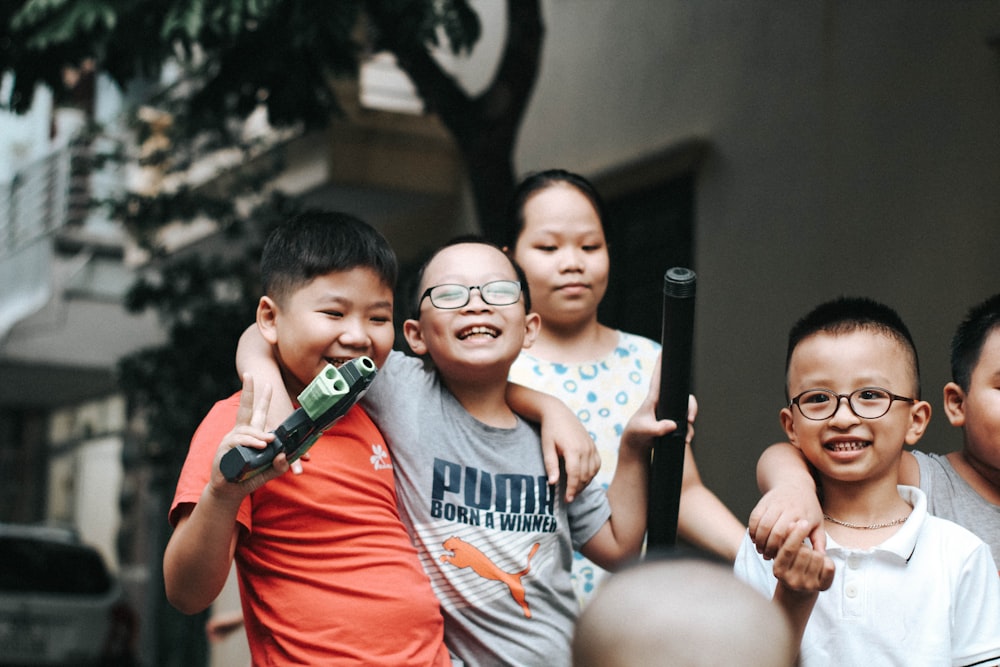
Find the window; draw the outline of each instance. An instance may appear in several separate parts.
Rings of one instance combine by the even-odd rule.
[[[608,291],[599,310],[599,319],[607,325],[659,341],[662,333],[663,276],[670,267],[682,266],[697,271],[693,265],[694,172],[690,170],[678,175],[669,176],[634,190],[607,194],[598,181],[598,187],[604,197],[607,210],[607,230],[611,260],[611,277]]]

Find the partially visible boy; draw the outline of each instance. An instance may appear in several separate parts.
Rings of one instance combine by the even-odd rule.
[[[790,443],[800,450],[813,469],[822,492],[820,502],[826,524],[826,555],[837,567],[830,590],[819,594],[804,630],[800,658],[803,665],[893,664],[962,665],[1000,662],[1000,579],[987,545],[959,525],[928,515],[925,495],[917,488],[897,484],[902,446],[916,444],[929,422],[931,407],[919,398],[919,374],[916,350],[908,330],[893,310],[867,299],[841,299],[821,305],[796,324],[790,333],[786,369],[787,406],[779,414]],[[736,573],[764,592],[780,591],[783,583],[803,600],[823,586],[795,588],[803,582],[797,559],[789,568],[787,554],[817,556],[803,541],[809,526],[802,520],[792,526],[773,564],[760,557],[748,536],[737,558]]]
[[[220,592],[235,557],[248,639],[254,664],[365,665],[449,665],[439,606],[397,512],[392,462],[384,438],[361,408],[355,406],[313,445],[308,475],[284,475],[290,466],[280,453],[271,470],[238,484],[225,481],[218,467],[222,455],[235,445],[262,447],[271,436],[262,430],[271,391],[255,389],[247,376],[243,391],[215,404],[194,435],[168,517],[175,528],[163,558],[167,599],[182,612],[195,613],[208,607]],[[366,224],[342,214],[307,213],[278,227],[264,246],[261,269],[264,289],[257,311],[257,327],[275,349],[285,392],[294,397],[329,363],[365,355],[383,364],[393,344],[392,307],[397,263],[385,240]]]
[[[903,453],[899,472],[901,483],[920,487],[928,497],[928,512],[959,524],[976,534],[990,545],[994,559],[1000,566],[1000,389],[1000,294],[996,294],[970,309],[951,340],[951,381],[944,386],[944,410],[951,424],[963,430],[963,448],[943,456],[914,450]],[[816,498],[814,481],[797,449],[779,442],[763,454],[758,467],[758,477],[764,496],[750,517],[751,534],[760,552],[771,557],[791,521],[804,518],[814,530],[822,525],[822,515]]]

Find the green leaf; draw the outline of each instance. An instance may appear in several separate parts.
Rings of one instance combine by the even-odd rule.
[[[58,45],[68,43],[84,35],[94,38],[100,38],[112,32],[117,25],[118,15],[112,3],[93,0],[73,2],[69,0],[29,0],[21,11],[15,15],[11,23],[13,29],[29,33],[24,45],[29,49],[43,51]]]
[[[166,16],[160,33],[161,39],[168,42],[177,39],[189,43],[196,43],[204,26],[204,4],[202,0],[190,0],[190,2],[179,2],[173,5]]]

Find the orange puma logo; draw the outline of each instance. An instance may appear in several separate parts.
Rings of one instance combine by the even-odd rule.
[[[531,612],[525,597],[525,590],[521,580],[530,570],[530,561],[539,548],[540,543],[533,544],[527,557],[526,567],[521,572],[511,573],[503,571],[482,552],[474,546],[457,537],[451,537],[443,542],[443,547],[453,553],[440,555],[440,562],[447,562],[459,568],[471,568],[480,576],[489,580],[499,581],[508,587],[514,600],[522,607],[526,618],[531,618]]]

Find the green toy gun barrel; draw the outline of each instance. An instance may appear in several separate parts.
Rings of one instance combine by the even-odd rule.
[[[316,440],[352,407],[363,395],[375,377],[377,369],[373,361],[367,357],[359,357],[341,365],[339,369],[330,364],[297,396],[300,406],[279,426],[274,430],[275,438],[265,448],[259,449],[239,445],[225,453],[220,463],[220,469],[226,479],[231,482],[242,481],[267,469],[279,453],[284,452],[290,464],[306,453]]]

